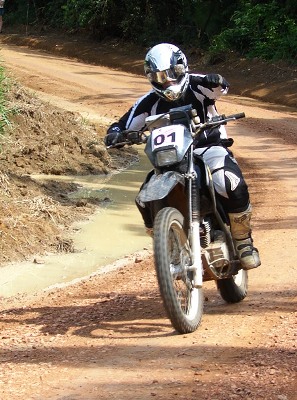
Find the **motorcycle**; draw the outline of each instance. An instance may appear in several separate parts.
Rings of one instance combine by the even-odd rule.
[[[242,269],[234,245],[230,230],[229,219],[216,197],[210,171],[203,158],[194,153],[194,140],[205,131],[215,129],[232,121],[245,117],[244,113],[226,116],[220,115],[201,123],[194,108],[189,105],[175,108],[163,114],[147,117],[145,128],[140,131],[124,131],[125,140],[115,146],[138,144],[145,144],[145,152],[154,168],[141,188],[136,200],[139,205],[148,209],[153,222],[153,248],[158,285],[165,309],[173,327],[181,334],[194,332],[200,325],[203,313],[203,282],[214,280],[222,298],[229,303],[241,302],[247,296],[248,280],[247,271]]]

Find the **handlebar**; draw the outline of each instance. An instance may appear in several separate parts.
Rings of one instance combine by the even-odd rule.
[[[227,118],[234,119],[246,118],[245,117],[245,113],[243,112],[235,114],[233,114],[228,116]]]
[[[237,119],[244,118],[245,117],[245,113],[242,112],[242,113],[233,114],[228,116],[225,116],[224,114],[216,116],[215,116],[210,120],[205,122],[205,125],[216,123],[224,124],[225,123],[231,120],[235,120]],[[202,125],[204,125],[203,123]]]
[[[211,120],[207,121],[204,123],[195,125],[196,136],[197,135],[201,133],[208,129],[218,127],[222,125],[226,125],[229,121],[240,119],[245,117],[245,112],[240,112],[242,113],[231,114],[233,115],[225,116],[224,114],[216,116],[214,116]]]
[[[191,124],[194,131],[193,136],[196,136],[208,129],[211,129],[222,125],[226,125],[230,121],[240,119],[245,117],[245,112],[233,114],[226,116],[224,114],[216,116],[209,120],[204,123],[200,123],[196,124],[192,120]],[[125,145],[131,145],[135,144],[139,145],[147,142],[148,137],[145,133],[148,129],[150,123],[142,129],[138,131],[132,131],[127,130],[122,132],[125,140],[119,143],[106,147],[109,148],[122,147]],[[167,116],[173,112],[176,112],[177,109],[173,109],[168,112],[157,116],[155,116],[159,119],[163,117]],[[190,109],[182,110],[179,107],[179,112],[183,113],[187,113]]]
[[[140,145],[146,143],[147,141],[148,136],[144,133],[144,130],[136,131],[126,130],[121,132],[121,133],[125,139],[121,142],[116,143],[116,144],[105,147],[108,149],[113,148],[121,148],[126,145],[135,145],[133,144]]]

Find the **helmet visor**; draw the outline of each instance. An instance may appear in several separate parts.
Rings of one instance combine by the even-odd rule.
[[[166,69],[168,70],[153,72],[149,72],[147,75],[148,78],[150,82],[154,83],[161,84],[161,85],[167,82],[174,82],[177,80],[178,76],[178,74],[172,69]]]

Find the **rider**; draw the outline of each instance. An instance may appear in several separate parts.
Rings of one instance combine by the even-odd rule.
[[[119,121],[114,123],[108,128],[105,140],[106,146],[115,145],[123,140],[122,130],[141,130],[145,125],[145,118],[149,116],[164,113],[175,107],[191,104],[196,109],[201,122],[218,114],[214,102],[222,95],[227,93],[229,86],[228,82],[219,74],[210,74],[204,75],[188,72],[187,59],[181,50],[173,44],[161,43],[151,48],[146,55],[144,63],[145,73],[152,86],[151,90],[135,102],[128,112],[121,117]],[[200,136],[195,145],[195,153],[203,156],[211,171],[216,192],[219,199],[230,219],[231,233],[235,243],[236,250],[243,268],[248,270],[257,267],[261,264],[258,251],[253,245],[251,234],[251,209],[248,188],[241,171],[232,153],[227,147],[232,139],[227,140],[227,134],[223,126]],[[143,204],[136,203],[142,215],[147,231],[152,231],[152,222]]]

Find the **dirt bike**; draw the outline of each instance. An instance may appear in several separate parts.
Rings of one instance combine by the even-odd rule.
[[[178,332],[183,334],[195,331],[201,322],[204,298],[202,288],[204,281],[214,280],[222,298],[227,302],[232,303],[240,302],[247,294],[248,278],[247,271],[242,269],[236,253],[230,231],[228,215],[224,211],[216,197],[210,171],[203,158],[194,154],[194,142],[197,137],[207,130],[215,129],[237,119],[245,117],[244,112],[228,116],[222,115],[216,116],[204,123],[200,123],[195,110],[190,105],[171,109],[169,112],[146,118],[146,127],[140,131],[124,131],[125,140],[117,145],[145,143],[145,152],[154,168],[141,188],[136,200],[142,206],[149,210],[153,223],[153,246],[156,272],[160,291],[166,312],[173,326]]]

